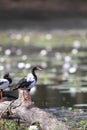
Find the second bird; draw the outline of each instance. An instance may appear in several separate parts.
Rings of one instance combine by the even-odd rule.
[[[10,73],[6,73],[3,77],[4,78],[0,79],[0,101],[4,101],[2,93],[3,90],[9,87],[9,86],[12,82],[12,80],[9,74]]]

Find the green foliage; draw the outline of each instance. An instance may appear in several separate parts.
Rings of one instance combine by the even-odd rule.
[[[27,126],[25,124],[23,127],[21,123],[19,126],[15,120],[11,120],[11,121],[1,119],[0,122],[0,130],[28,130]]]
[[[82,120],[78,121],[74,120],[70,121],[68,120],[67,119],[66,124],[69,126],[70,130],[87,130],[87,120]]]
[[[81,120],[80,123],[80,127],[84,129],[82,130],[86,130],[87,126],[87,120]]]

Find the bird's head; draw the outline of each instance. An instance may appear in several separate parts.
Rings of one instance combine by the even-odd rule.
[[[6,79],[9,77],[9,73],[7,73],[2,77]]]
[[[3,77],[3,78],[8,80],[10,84],[11,82],[12,84],[12,80],[9,73],[6,73]]]
[[[42,67],[40,66],[36,66],[32,68],[34,69],[32,70],[42,70]]]

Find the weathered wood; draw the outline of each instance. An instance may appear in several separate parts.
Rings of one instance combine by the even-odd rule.
[[[30,124],[37,121],[39,122],[42,129],[43,130],[68,130],[68,129],[64,123],[62,122],[57,120],[56,116],[53,115],[48,113],[37,107],[33,104],[29,105],[31,104],[28,104],[28,102],[24,101],[24,99],[22,95],[23,90],[19,90],[19,98],[17,100],[13,101],[7,101],[0,103],[0,113],[1,117],[5,117],[10,115],[14,115],[19,118],[29,123]],[[27,93],[29,92],[25,91],[26,94],[29,94]]]

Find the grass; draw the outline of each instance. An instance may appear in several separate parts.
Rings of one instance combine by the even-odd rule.
[[[67,121],[67,125],[68,125],[70,130],[87,130],[87,120],[81,120],[77,122],[78,121],[73,120],[71,121]]]
[[[20,125],[16,123],[18,122],[15,120],[11,120],[9,121],[5,119],[0,119],[0,130],[28,130],[29,126],[27,123],[20,123]],[[77,122],[78,121],[72,120],[73,121],[66,120],[66,124],[68,125],[70,130],[86,130],[87,126],[87,120],[81,120]],[[63,129],[62,126],[55,126],[57,127],[53,130],[62,130]]]
[[[26,123],[22,124],[24,123],[18,124],[16,120],[14,120],[14,119],[9,121],[5,119],[0,119],[0,130],[28,130],[28,124]]]

